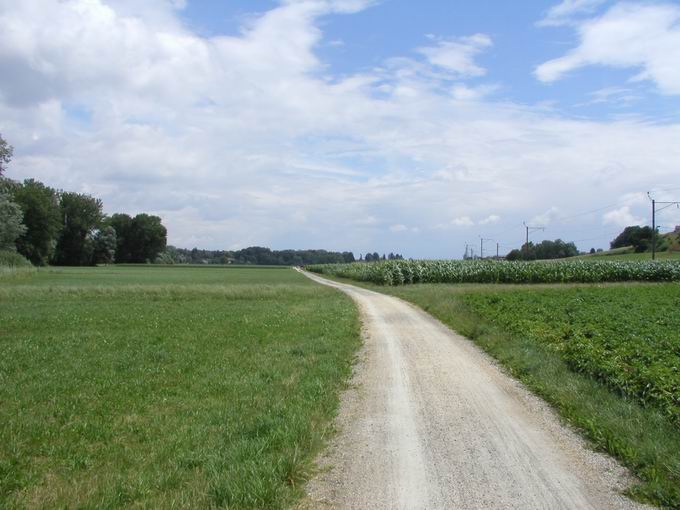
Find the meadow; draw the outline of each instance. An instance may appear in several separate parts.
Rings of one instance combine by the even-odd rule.
[[[394,286],[359,283],[365,287],[396,296],[416,304],[461,334],[471,339],[494,357],[515,377],[554,406],[563,418],[582,432],[597,449],[609,452],[633,470],[643,481],[629,490],[630,496],[667,508],[680,508],[680,313],[680,283],[647,283],[574,285],[421,284]]]
[[[629,249],[614,249],[607,251],[598,253],[581,255],[574,258],[586,260],[599,260],[626,261],[633,261],[637,260],[642,261],[647,261],[651,260],[651,252],[636,253]],[[680,261],[680,251],[663,251],[656,253],[656,260],[663,261],[671,260],[672,261]]]
[[[317,285],[289,268],[112,266],[91,268],[48,268],[22,278],[0,278],[0,508],[117,508],[134,506],[160,508],[279,508],[289,506],[302,495],[302,485],[313,473],[313,459],[329,436],[340,392],[351,370],[352,360],[360,342],[358,317],[350,300],[339,292]]]

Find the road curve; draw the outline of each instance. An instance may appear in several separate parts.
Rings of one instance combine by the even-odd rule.
[[[350,388],[343,397],[338,422],[339,435],[320,461],[324,469],[308,486],[304,508],[391,509],[613,509],[649,508],[621,496],[621,491],[632,481],[626,471],[610,458],[590,451],[580,438],[560,424],[554,413],[540,400],[528,393],[520,384],[503,373],[491,359],[470,342],[419,309],[399,299],[354,286],[333,282],[306,272],[309,278],[347,293],[359,305],[364,329],[364,347]]]

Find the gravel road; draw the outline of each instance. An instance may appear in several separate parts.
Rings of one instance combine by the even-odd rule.
[[[309,278],[347,293],[360,306],[365,341],[350,389],[344,393],[337,423],[339,434],[320,461],[323,472],[308,484],[304,508],[381,509],[385,508],[420,509],[618,509],[647,508],[620,495],[632,481],[626,470],[606,456],[592,452],[576,434],[561,424],[551,409],[498,368],[494,361],[466,339],[458,335],[421,310],[396,298],[305,273]]]

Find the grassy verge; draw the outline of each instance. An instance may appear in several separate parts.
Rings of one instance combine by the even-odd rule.
[[[592,254],[581,255],[567,260],[572,260],[577,259],[594,261],[597,260],[624,261],[644,261],[651,260],[651,253],[647,252],[643,253],[636,253],[630,249],[620,249],[618,250],[613,250]],[[662,261],[669,260],[680,261],[680,251],[664,251],[656,253],[656,259]]]
[[[0,508],[126,507],[181,508],[279,508],[289,505],[301,495],[301,485],[311,474],[313,458],[323,444],[336,410],[338,393],[349,374],[353,355],[360,342],[358,322],[352,302],[341,294],[312,283],[290,269],[167,268],[161,269],[108,267],[41,270],[29,280],[0,283]]]
[[[425,284],[395,287],[360,284],[368,288],[400,297],[421,307],[475,342],[501,362],[511,374],[556,407],[563,418],[582,431],[597,449],[613,454],[638,475],[642,482],[629,490],[633,498],[669,508],[680,508],[680,429],[677,424],[680,372],[680,317],[677,312],[680,301],[680,284],[635,284],[548,286],[466,285]]]
[[[25,279],[30,277],[35,274],[36,270],[29,261],[19,254],[17,252],[5,250],[0,250],[0,282],[17,279]]]

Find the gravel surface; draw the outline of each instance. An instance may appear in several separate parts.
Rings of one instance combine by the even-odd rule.
[[[313,280],[339,289],[351,296],[359,306],[363,322],[365,343],[349,390],[345,392],[336,424],[340,433],[319,461],[321,473],[307,485],[308,496],[300,508],[333,508],[366,509],[382,508],[425,509],[586,509],[591,508],[622,509],[645,508],[620,494],[633,481],[628,472],[608,456],[591,451],[580,437],[560,423],[553,410],[504,373],[491,358],[466,339],[458,335],[421,310],[397,298],[304,273]]]

